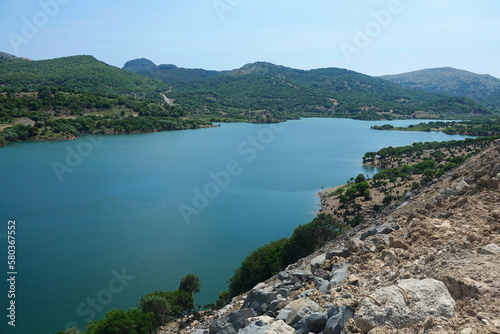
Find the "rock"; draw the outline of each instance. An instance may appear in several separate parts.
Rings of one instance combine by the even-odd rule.
[[[266,324],[260,321],[258,321],[250,324],[242,329],[238,330],[238,334],[266,334],[269,329],[269,325]]]
[[[210,332],[206,329],[199,329],[195,330],[192,334],[207,334]]]
[[[264,316],[252,317],[245,319],[245,326],[249,326],[250,324],[256,322],[254,323],[259,322],[265,325],[268,325],[272,323],[275,319],[269,316],[263,315]]]
[[[259,290],[253,290],[249,293],[247,298],[245,302],[241,308],[249,308],[255,311],[256,315],[261,315],[265,313],[268,307],[277,297],[277,293],[269,290],[269,288]]]
[[[481,254],[496,255],[500,255],[500,248],[498,245],[494,244],[488,244],[482,248],[480,252]]]
[[[295,334],[308,334],[309,332],[309,327],[307,322],[306,319],[301,319],[301,320],[294,324],[293,327],[295,330]]]
[[[376,228],[372,228],[364,232],[360,235],[360,240],[363,241],[370,236],[375,235],[378,233]]]
[[[319,292],[323,294],[325,294],[329,293],[330,289],[330,282],[325,280],[324,281],[318,289]]]
[[[470,328],[466,328],[461,331],[460,334],[471,334],[472,332],[472,328],[468,327]]]
[[[359,278],[356,275],[352,274],[350,276],[349,274],[348,280],[348,284],[351,285],[355,285],[357,286],[359,282]]]
[[[377,227],[376,226],[376,230],[377,234],[390,234],[396,230],[388,224],[384,224]]]
[[[449,197],[453,196],[457,196],[457,192],[454,190],[450,188],[445,188],[447,189],[441,189],[438,194],[436,198],[437,199],[447,200]]]
[[[328,313],[322,313],[316,312],[314,313],[313,313],[306,318],[306,320],[309,325],[310,326],[314,325],[315,326],[325,325],[328,319]]]
[[[288,290],[283,288],[278,288],[273,291],[276,292],[277,296],[280,295],[282,297],[287,298],[288,296]]]
[[[343,306],[338,312],[329,318],[326,324],[325,328],[323,332],[325,334],[340,334],[345,324],[349,319],[354,317],[355,308],[347,306]]]
[[[268,334],[294,334],[295,330],[290,326],[286,324],[281,320],[278,320],[270,325],[269,330],[265,333]]]
[[[267,312],[275,312],[279,304],[286,301],[288,299],[283,299],[279,298],[277,299],[276,299],[272,302],[271,303],[267,308]]]
[[[318,304],[308,298],[301,298],[293,301],[288,304],[285,308],[285,310],[289,310],[291,311],[288,315],[285,322],[289,325],[293,325],[308,315],[314,312],[322,312],[323,308]]]
[[[335,265],[333,269],[332,270],[332,274],[329,286],[330,288],[335,286],[344,280],[348,277],[348,263],[346,262],[343,266]]]
[[[277,317],[276,318],[277,320],[281,320],[286,321],[286,320],[292,311],[290,310],[285,309],[281,309],[279,312]]]
[[[411,305],[409,305],[402,290],[395,286],[385,287],[375,291],[371,296],[376,300],[382,304],[382,306],[377,305],[374,301],[368,298],[362,298],[359,304],[355,319],[356,326],[366,333],[375,327],[385,325],[389,325],[398,329],[403,328],[408,328],[417,323],[425,321],[426,319],[451,318],[455,316],[455,302],[443,282],[432,279],[417,280],[413,279],[401,280],[399,286],[405,290],[408,296]]]
[[[398,257],[392,250],[384,250],[383,252],[382,250],[381,258],[384,263],[388,266],[391,267],[395,264],[397,263]]]
[[[349,249],[344,247],[345,248],[334,249],[326,253],[326,259],[329,260],[336,256],[346,258],[352,255],[352,253]]]
[[[317,269],[321,268],[322,264],[324,263],[326,259],[326,255],[324,254],[322,254],[312,259],[310,263],[311,267],[311,272],[314,274]]]
[[[238,333],[239,329],[244,328],[245,323],[245,319],[257,316],[257,314],[252,309],[244,308],[237,311],[232,312],[228,315],[222,318],[214,320],[209,327],[209,333],[212,334],[218,333],[223,334],[234,334]]]
[[[346,242],[346,247],[352,252],[357,252],[361,247],[363,243],[360,239],[356,238],[352,238],[347,241]]]
[[[286,271],[282,271],[278,273],[278,278],[282,281],[287,281],[291,279],[291,275],[287,272]]]
[[[455,191],[460,195],[461,195],[467,192],[470,188],[469,184],[465,181],[464,180],[460,180],[456,185],[455,187]]]
[[[302,281],[303,281],[312,275],[310,273],[303,270],[292,270],[288,272],[288,273]]]
[[[408,244],[402,240],[400,239],[396,239],[393,235],[389,236],[389,247],[394,248],[408,249]]]
[[[317,269],[314,274],[314,276],[318,277],[324,280],[329,280],[331,275],[331,273],[330,272],[323,269]]]

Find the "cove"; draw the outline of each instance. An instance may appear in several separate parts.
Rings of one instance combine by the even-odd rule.
[[[202,292],[195,296],[195,303],[202,305],[214,301],[240,263],[249,252],[273,240],[290,235],[295,227],[312,220],[319,208],[318,190],[343,183],[360,173],[373,175],[376,170],[364,168],[361,163],[362,154],[388,146],[400,146],[422,141],[460,140],[467,137],[425,132],[374,131],[369,126],[391,123],[396,126],[416,124],[423,120],[407,120],[387,122],[311,118],[273,125],[257,124],[224,124],[220,127],[136,135],[86,136],[70,141],[16,143],[0,149],[0,257],[7,258],[7,221],[16,219],[17,270],[16,293],[16,328],[10,328],[5,320],[0,323],[0,333],[54,333],[70,325],[83,329],[87,321],[101,319],[112,308],[134,308],[144,294],[157,290],[177,289],[180,278],[189,273],[198,274],[202,283]],[[0,300],[3,310],[7,307],[8,282],[2,278]]]

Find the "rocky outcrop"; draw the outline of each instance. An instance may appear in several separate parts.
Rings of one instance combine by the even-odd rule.
[[[444,283],[436,280],[430,279],[418,280],[411,279],[400,281],[398,285],[389,286],[377,290],[370,296],[373,298],[362,298],[358,307],[355,319],[356,326],[366,333],[377,326],[388,325],[396,329],[411,327],[419,322],[423,322],[427,319],[453,318],[455,315],[455,302],[451,296]]]

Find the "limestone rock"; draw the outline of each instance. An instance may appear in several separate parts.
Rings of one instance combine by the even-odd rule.
[[[353,318],[355,310],[353,307],[343,306],[337,313],[330,317],[326,323],[325,329],[323,333],[326,334],[340,334],[346,322],[351,318]]]
[[[264,315],[263,316],[253,317],[245,319],[245,326],[249,326],[250,324],[255,322],[256,323],[258,322],[264,324],[264,325],[268,325],[274,322],[274,318]]]
[[[240,329],[245,327],[245,319],[257,316],[257,315],[252,309],[244,308],[237,311],[232,312],[228,315],[222,318],[214,320],[209,327],[209,333],[212,334],[220,333],[221,334],[236,334]]]
[[[286,324],[281,320],[279,320],[270,325],[269,329],[267,330],[265,334],[294,334],[295,329]]]
[[[488,244],[481,249],[481,254],[498,255],[500,255],[500,248],[498,245],[494,244]]]
[[[335,265],[333,269],[332,270],[332,274],[330,282],[330,288],[337,285],[338,284],[344,280],[348,278],[348,263],[345,263],[343,266]]]
[[[356,238],[350,238],[346,243],[346,247],[352,252],[357,252],[361,247],[363,243],[360,239]]]
[[[244,304],[243,303],[243,308],[249,308],[255,311],[256,314],[260,315],[266,312],[267,308],[277,297],[277,293],[272,291],[268,288],[260,290],[255,289],[250,292]]]
[[[266,324],[261,321],[256,321],[258,322],[253,322],[249,325],[238,331],[238,334],[265,334],[269,329],[269,325]]]
[[[336,256],[346,258],[352,255],[352,253],[349,249],[344,247],[344,248],[335,249],[331,251],[329,251],[326,255],[326,259],[330,260],[331,259]]]
[[[370,299],[365,297],[360,301],[357,313],[355,317],[356,326],[365,332],[367,332],[376,327],[388,324],[396,328],[407,328],[417,323],[427,319],[446,318],[451,318],[455,316],[455,302],[443,282],[432,279],[417,280],[413,279],[409,279],[400,281],[399,286],[405,290],[408,296],[411,306],[408,303],[402,290],[395,286],[384,287],[374,292],[371,296],[383,305],[381,306],[377,305]]]
[[[287,316],[286,321],[287,325],[292,325],[296,323],[310,314],[316,312],[322,312],[323,308],[320,305],[308,298],[303,298],[292,301],[283,309],[291,311]]]

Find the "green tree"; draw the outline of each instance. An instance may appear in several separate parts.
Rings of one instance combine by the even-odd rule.
[[[363,182],[367,181],[366,180],[366,178],[364,174],[358,174],[356,178],[355,179],[355,183],[357,184]]]
[[[168,322],[171,318],[171,306],[169,302],[165,297],[158,295],[146,295],[141,298],[140,305],[140,309],[145,313],[151,313],[154,315],[155,321],[154,325],[155,329],[163,325]]]
[[[189,274],[180,280],[179,290],[181,290],[195,294],[200,292],[201,286],[200,278],[193,274]]]
[[[119,309],[114,309],[111,311],[106,313],[105,319],[90,322],[87,328],[86,334],[150,334],[153,329],[154,319],[154,315],[151,313],[145,313],[137,309],[126,311]]]

